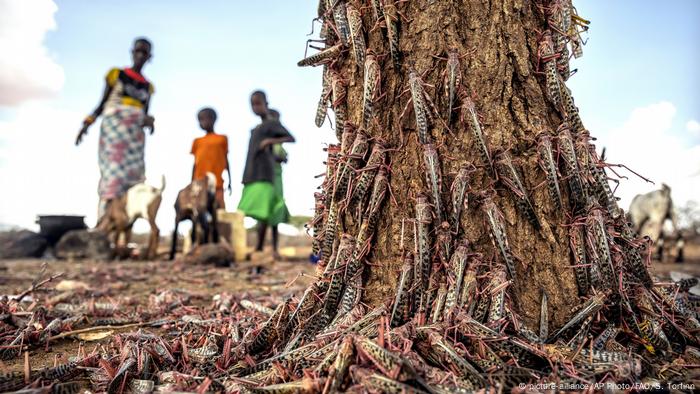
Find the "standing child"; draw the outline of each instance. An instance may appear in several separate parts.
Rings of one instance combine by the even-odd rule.
[[[295,142],[294,137],[282,126],[278,120],[273,119],[268,116],[268,105],[266,96],[263,91],[254,91],[251,96],[251,106],[254,113],[261,118],[262,123],[255,127],[251,132],[247,157],[243,178],[244,188],[238,209],[244,212],[246,216],[252,217],[258,221],[258,239],[256,251],[262,251],[268,225],[273,226],[272,242],[273,246],[273,253],[278,254],[278,240],[274,215],[275,209],[281,197],[275,190],[274,184],[275,180],[275,158],[273,151],[273,145],[289,142]]]
[[[227,158],[228,150],[228,141],[226,136],[215,133],[214,127],[217,117],[216,112],[211,108],[203,108],[198,113],[198,119],[200,126],[206,133],[204,137],[196,138],[193,142],[191,152],[194,156],[194,163],[192,176],[192,180],[202,179],[206,177],[206,173],[210,172],[215,175],[217,180],[216,187],[216,199],[218,208],[225,209],[223,190],[223,179],[222,174],[225,169],[228,174],[228,191],[230,196],[232,191],[231,180],[231,175]]]
[[[276,238],[278,233],[278,224],[288,222],[290,215],[284,199],[283,189],[282,164],[288,162],[287,153],[282,144],[275,144],[272,148],[273,156],[275,160],[274,173],[274,180],[273,184],[276,197],[276,203],[273,209],[269,223],[272,227],[273,238]],[[280,115],[278,111],[274,109],[268,109],[268,118],[275,121],[279,121]]]

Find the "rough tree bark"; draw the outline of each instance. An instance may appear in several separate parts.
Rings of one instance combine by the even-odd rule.
[[[384,205],[365,271],[364,303],[375,306],[393,297],[402,263],[401,234],[406,249],[413,249],[413,225],[416,194],[431,192],[426,180],[422,146],[418,140],[412,107],[400,118],[410,97],[408,75],[411,68],[422,75],[423,81],[434,86],[425,88],[444,120],[448,106],[444,76],[448,51],[453,50],[459,53],[463,88],[473,97],[489,147],[493,152],[508,149],[521,167],[521,173],[543,230],[537,231],[516,208],[513,196],[504,186],[495,183],[480,158],[477,143],[469,131],[467,120],[458,121],[460,109],[456,109],[449,132],[440,121],[433,122],[429,131],[440,158],[443,205],[449,206],[449,189],[461,165],[472,164],[478,167],[468,180],[471,194],[495,187],[497,191],[494,201],[504,214],[508,240],[519,261],[510,295],[512,304],[533,328],[539,315],[541,292],[547,290],[552,325],[558,327],[570,317],[571,311],[579,302],[572,268],[567,231],[562,225],[567,221],[566,210],[556,209],[544,186],[545,176],[537,163],[537,155],[533,145],[535,132],[543,129],[556,130],[562,119],[557,109],[546,97],[544,77],[537,69],[537,38],[546,26],[542,10],[536,2],[515,0],[493,1],[412,1],[396,4],[401,64],[400,68],[394,67],[385,30],[374,22],[369,5],[350,1],[357,9],[364,9],[364,31],[368,32],[367,49],[377,55],[381,70],[381,97],[374,102],[376,117],[366,132],[372,138],[382,138],[392,150],[388,152],[390,186],[394,199]],[[454,238],[468,240],[470,252],[483,254],[485,262],[502,263],[491,239],[489,227],[479,204],[471,203],[462,213],[459,235]],[[347,107],[347,123],[362,125],[364,69],[356,66],[352,55],[348,54],[331,66],[347,81],[347,100],[338,104]],[[356,223],[346,214],[346,226],[341,226],[340,232],[358,233]]]

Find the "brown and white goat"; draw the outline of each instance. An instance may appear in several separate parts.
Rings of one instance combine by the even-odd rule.
[[[203,244],[211,241],[215,243],[218,242],[218,233],[216,212],[218,208],[215,195],[216,189],[216,176],[212,173],[208,172],[205,178],[192,181],[190,184],[179,192],[175,204],[175,225],[172,237],[172,241],[170,253],[170,260],[174,258],[176,251],[178,231],[178,226],[181,221],[189,219],[192,223],[192,230],[191,234],[192,244]],[[202,233],[198,238],[198,226]]]
[[[133,186],[121,197],[111,200],[108,204],[103,215],[99,220],[96,229],[114,235],[114,245],[118,247],[119,236],[123,233],[125,237],[125,245],[130,242],[133,224],[137,219],[142,218],[148,220],[150,227],[150,233],[147,252],[147,259],[153,259],[156,254],[159,238],[159,229],[156,224],[156,216],[162,200],[162,194],[165,188],[165,177],[162,175],[160,189],[142,182]]]

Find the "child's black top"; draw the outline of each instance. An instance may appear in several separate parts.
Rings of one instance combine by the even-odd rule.
[[[275,159],[272,150],[272,145],[268,146],[264,149],[260,149],[260,145],[262,141],[268,138],[279,138],[291,136],[287,129],[281,125],[279,121],[273,120],[266,120],[252,130],[249,145],[245,168],[242,183],[247,184],[260,181],[274,182],[274,171]]]

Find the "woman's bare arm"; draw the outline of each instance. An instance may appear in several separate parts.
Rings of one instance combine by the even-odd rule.
[[[105,103],[108,99],[113,87],[106,83],[105,84],[105,88],[100,102],[91,115],[86,118],[83,122],[83,125],[77,136],[75,144],[78,145],[81,143],[83,136],[87,134],[88,127],[103,113]]]

